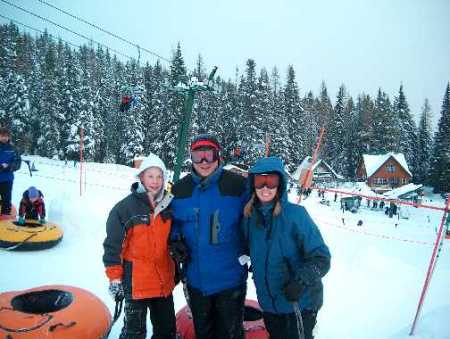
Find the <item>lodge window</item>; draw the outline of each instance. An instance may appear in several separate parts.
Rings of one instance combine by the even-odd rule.
[[[374,178],[374,184],[381,185],[386,184],[387,182],[386,178]]]
[[[386,165],[386,171],[389,173],[394,173],[395,171],[395,166],[391,164],[387,164],[389,165]]]
[[[389,178],[389,184],[394,185],[398,185],[399,183],[399,178],[393,177],[394,178]]]
[[[407,178],[402,178],[401,181],[402,184],[407,184],[408,181]]]

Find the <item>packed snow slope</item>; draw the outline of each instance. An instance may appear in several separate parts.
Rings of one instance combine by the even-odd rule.
[[[318,225],[332,253],[331,270],[324,279],[324,307],[319,311],[316,339],[338,338],[347,339],[406,339],[412,323],[427,270],[442,212],[406,207],[402,214],[410,218],[389,218],[379,209],[374,210],[367,208],[364,200],[358,213],[342,212],[339,205],[339,196],[334,203],[334,194],[328,194],[329,206],[320,203],[317,193],[313,192],[303,203]],[[0,292],[25,289],[48,284],[68,284],[89,290],[103,300],[112,312],[114,305],[107,292],[108,285],[102,262],[102,243],[105,236],[105,222],[109,211],[115,203],[128,194],[130,185],[134,180],[134,170],[122,165],[85,163],[85,184],[81,187],[84,193],[80,196],[80,168],[71,162],[59,161],[33,156],[23,158],[31,160],[37,170],[31,176],[25,163],[16,174],[13,191],[13,202],[17,205],[24,190],[33,184],[44,192],[49,220],[60,225],[64,231],[64,238],[58,246],[48,250],[36,252],[16,252],[0,250]],[[416,330],[414,338],[429,339],[450,339],[450,240],[446,240],[439,257]],[[186,304],[182,289],[179,285],[174,293],[176,311]],[[443,206],[444,202],[438,195],[427,196],[427,203]],[[248,281],[248,298],[257,298],[251,276]],[[122,317],[111,331],[111,338],[117,338],[122,324]],[[149,321],[147,338],[151,337],[151,326]],[[294,201],[298,198],[293,192],[290,198]],[[363,221],[363,226],[357,226],[359,219]]]

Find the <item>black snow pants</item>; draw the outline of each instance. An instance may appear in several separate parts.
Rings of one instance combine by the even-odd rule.
[[[13,183],[13,181],[6,181],[0,183],[0,187],[1,205],[1,214],[8,215],[10,214],[11,210],[11,195]]]
[[[269,333],[271,339],[299,339],[297,324],[297,321],[295,313],[283,314],[277,314],[265,312],[263,314],[264,321],[266,328]],[[302,318],[305,336],[305,339],[313,339],[312,331],[316,323],[317,312],[308,310],[301,310]]]
[[[153,332],[152,339],[176,339],[176,329],[174,305],[172,296],[169,297],[153,298],[138,300],[125,300],[124,325],[119,339],[146,339],[146,322],[147,308],[150,310],[150,318],[153,328]]]
[[[199,291],[193,288],[188,287],[191,308],[194,324],[196,339],[244,339],[244,330],[243,326],[244,314],[244,306],[246,291],[246,284],[242,286],[226,290],[209,296],[205,296]]]

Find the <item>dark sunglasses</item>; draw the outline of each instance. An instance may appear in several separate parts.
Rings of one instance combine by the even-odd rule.
[[[206,161],[207,163],[211,163],[216,161],[219,159],[219,155],[217,150],[212,149],[209,149],[205,150],[197,150],[191,151],[191,158],[192,162],[198,164],[202,162],[202,161]]]
[[[254,177],[254,185],[256,189],[262,189],[264,186],[270,189],[278,188],[279,184],[279,178],[278,174],[272,173],[274,174],[256,174]]]

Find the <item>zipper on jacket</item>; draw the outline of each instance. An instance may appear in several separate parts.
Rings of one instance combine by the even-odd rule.
[[[196,246],[197,256],[200,257],[200,234],[199,230],[200,222],[200,209],[198,208],[194,208],[195,216],[195,224],[194,228],[195,234],[195,239],[197,243]],[[200,269],[200,260],[197,260],[197,269],[199,274],[200,280],[200,287],[202,287],[202,277]]]
[[[268,273],[268,269],[269,253],[271,249],[272,245],[272,243],[270,240],[272,225],[270,224],[267,230],[267,227],[266,230],[266,241],[268,244],[265,261],[265,278],[264,276],[267,291],[272,303],[275,312],[277,312],[277,308],[275,303],[275,299],[272,294],[269,286]]]

